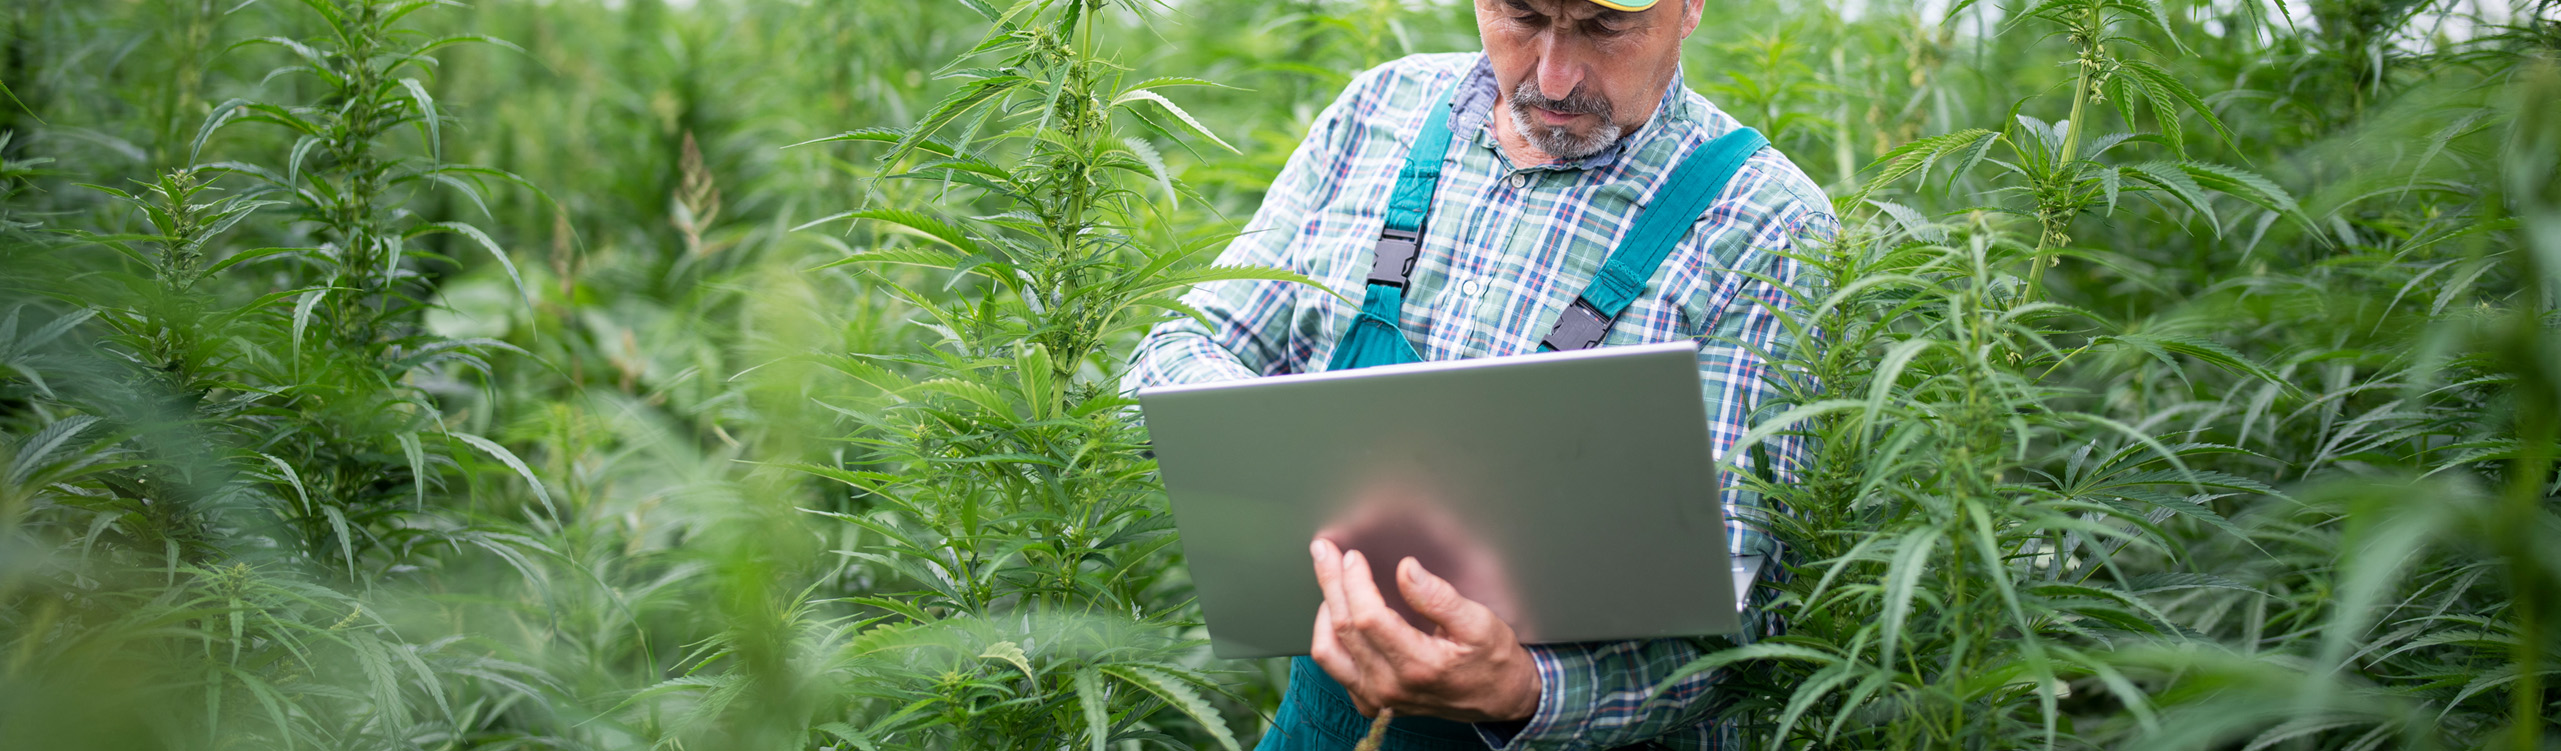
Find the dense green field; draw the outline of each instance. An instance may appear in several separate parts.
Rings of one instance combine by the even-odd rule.
[[[1143,434],[1116,384],[1131,345],[1193,282],[1274,272],[1210,267],[1315,116],[1356,71],[1410,53],[1477,48],[1467,4],[1323,0],[1263,3],[544,0],[13,0],[0,21],[0,738],[8,748],[1237,748],[1260,735],[1286,663],[1211,659]],[[1734,672],[1728,715],[1766,748],[2561,748],[2561,503],[2561,4],[2551,0],[2076,0],[1818,4],[1714,0],[1684,64],[1689,85],[1771,138],[1832,193],[1846,228],[1789,318],[1808,344],[1777,368],[1792,401],[1767,408],[1743,448],[1790,431],[1819,446],[1802,482],[1743,476],[1791,512],[1768,520],[1795,556],[1765,597],[1789,633],[1702,660]]]

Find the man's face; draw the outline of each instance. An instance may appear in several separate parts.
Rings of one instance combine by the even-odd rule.
[[[1697,27],[1702,0],[1662,0],[1642,12],[1617,11],[1586,0],[1474,0],[1480,33],[1514,130],[1547,156],[1570,161],[1596,154],[1650,118],[1676,70],[1680,43]]]

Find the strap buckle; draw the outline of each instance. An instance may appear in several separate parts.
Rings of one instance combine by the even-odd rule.
[[[1601,313],[1586,300],[1578,296],[1559,318],[1551,332],[1542,340],[1542,344],[1555,351],[1572,351],[1596,346],[1607,336],[1615,320]]]
[[[1375,248],[1373,264],[1366,281],[1373,284],[1387,284],[1402,287],[1407,284],[1419,256],[1419,234],[1391,227],[1383,229]]]

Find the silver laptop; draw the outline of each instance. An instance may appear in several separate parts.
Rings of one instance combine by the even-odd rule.
[[[1433,627],[1406,609],[1394,586],[1393,566],[1409,555],[1503,617],[1528,644],[1731,633],[1739,628],[1739,601],[1759,561],[1729,558],[1693,342],[1402,365],[1142,390],[1138,392],[1216,655],[1231,658],[1308,654],[1319,594],[1306,546],[1318,535],[1365,554],[1388,602],[1427,632]]]

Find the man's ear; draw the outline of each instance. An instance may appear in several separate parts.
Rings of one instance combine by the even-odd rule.
[[[1682,0],[1682,27],[1681,38],[1686,39],[1694,33],[1702,22],[1703,9],[1705,0]]]

